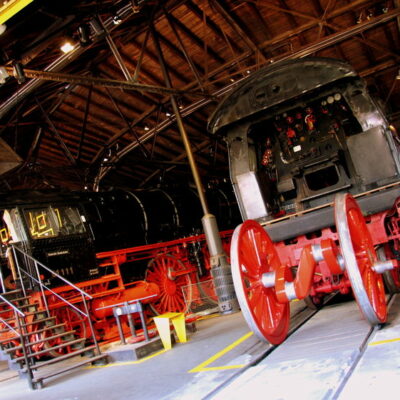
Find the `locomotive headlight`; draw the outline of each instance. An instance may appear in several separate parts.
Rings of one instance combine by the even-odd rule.
[[[336,93],[334,96],[334,100],[337,101],[339,101],[341,98],[342,97],[340,93]]]
[[[296,152],[297,152],[301,151],[302,147],[299,145],[297,145],[293,147],[293,151]]]

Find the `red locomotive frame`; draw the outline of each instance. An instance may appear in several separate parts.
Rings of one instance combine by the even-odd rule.
[[[161,314],[168,311],[187,313],[196,302],[201,303],[205,297],[211,303],[217,304],[217,300],[212,286],[203,286],[202,282],[211,280],[208,251],[206,245],[205,234],[170,241],[99,253],[97,253],[98,268],[110,268],[109,272],[97,279],[95,279],[74,284],[94,298],[89,304],[89,310],[96,339],[103,342],[112,341],[118,338],[117,325],[110,306],[143,298],[142,303],[149,305],[154,314]],[[92,333],[89,322],[73,309],[65,307],[65,303],[57,299],[50,291],[45,292],[50,314],[56,317],[56,322],[67,322],[67,330],[75,330],[77,337],[89,339]],[[148,261],[148,265],[145,279],[124,284],[120,266],[127,262]],[[68,284],[51,289],[72,304],[83,309],[82,299]],[[201,261],[207,272],[200,277],[198,267],[191,260],[189,252],[189,246],[195,244],[201,247]],[[227,230],[220,233],[225,251],[229,254],[230,242],[233,230]],[[33,300],[45,307],[40,292],[36,292],[33,296]],[[124,333],[129,334],[129,324],[123,324]],[[183,285],[187,287],[187,294],[185,299],[182,289]]]

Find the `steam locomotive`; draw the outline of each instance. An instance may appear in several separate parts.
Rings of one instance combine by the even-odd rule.
[[[7,283],[11,277],[7,266],[4,249],[9,242],[16,243],[29,254],[57,273],[74,283],[98,278],[108,272],[97,266],[96,254],[109,251],[168,241],[200,233],[202,212],[196,191],[183,187],[168,189],[155,188],[150,190],[132,191],[116,190],[105,192],[65,192],[44,191],[40,192],[24,191],[0,195],[0,232],[3,249],[2,275]],[[208,189],[210,204],[220,221],[221,229],[232,228],[239,218],[233,194],[226,185],[216,188]],[[131,270],[126,269],[124,279],[131,280],[145,276],[146,263],[142,263]],[[49,276],[47,284],[50,287],[61,284]]]
[[[373,325],[386,321],[386,307],[382,273],[394,291],[400,287],[398,262],[399,258],[399,220],[400,172],[399,139],[380,108],[368,92],[365,83],[350,66],[343,61],[323,58],[306,58],[277,63],[264,68],[247,79],[219,105],[209,122],[209,131],[227,136],[231,179],[244,223],[237,227],[232,238],[231,254],[233,279],[241,308],[251,329],[263,340],[278,344],[286,338],[289,322],[289,301],[295,299],[311,299],[315,305],[320,304],[325,294],[337,291],[347,293],[352,289],[365,318]]]

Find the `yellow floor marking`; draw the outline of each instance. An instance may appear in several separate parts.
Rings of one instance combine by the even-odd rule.
[[[400,338],[393,338],[395,339],[390,339],[378,341],[369,343],[368,346],[372,346],[388,343],[400,341]]]
[[[232,366],[204,368],[206,367],[213,362],[228,352],[253,335],[253,332],[249,332],[225,348],[191,370],[187,372],[192,373],[194,373],[203,371],[208,370],[214,370],[214,368],[219,369],[224,369],[241,368],[241,366]]]
[[[162,350],[149,356],[141,359],[139,360],[123,362],[112,363],[104,365],[97,365],[99,366],[94,365],[86,367],[86,369],[99,368],[103,368],[120,366],[129,365],[139,364],[144,362],[148,360],[166,352],[166,350]]]
[[[223,370],[236,369],[240,369],[246,366],[246,364],[241,364],[243,365],[231,365],[215,367],[209,367],[203,368],[202,367],[201,372],[208,371]],[[193,371],[188,371],[191,372]],[[199,372],[198,370],[197,372]]]
[[[198,318],[198,320],[202,320],[214,318],[219,317],[221,317],[221,315],[217,314],[208,314],[210,315],[205,315]]]

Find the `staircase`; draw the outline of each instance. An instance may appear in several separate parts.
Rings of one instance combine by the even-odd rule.
[[[30,387],[34,389],[42,388],[44,380],[89,364],[106,364],[108,355],[102,353],[93,334],[92,339],[92,344],[87,344],[87,339],[79,335],[75,330],[67,329],[67,322],[57,321],[48,308],[46,299],[44,298],[45,307],[39,307],[36,296],[35,303],[26,284],[28,275],[37,282],[35,277],[31,276],[20,264],[16,255],[16,251],[23,251],[16,249],[14,253],[20,279],[16,282],[22,288],[0,294],[0,360],[7,360],[10,369],[17,370],[20,376],[27,379]],[[89,315],[45,286],[39,279],[42,295],[49,293],[55,294],[63,307],[69,307],[78,312],[87,320],[93,333]],[[86,299],[92,297],[69,282],[71,290],[75,290],[81,295],[85,310],[88,311]],[[27,257],[42,267],[47,268],[23,252],[25,259]],[[52,272],[56,276],[66,282],[66,280],[57,274]],[[23,280],[20,275],[25,275]]]

